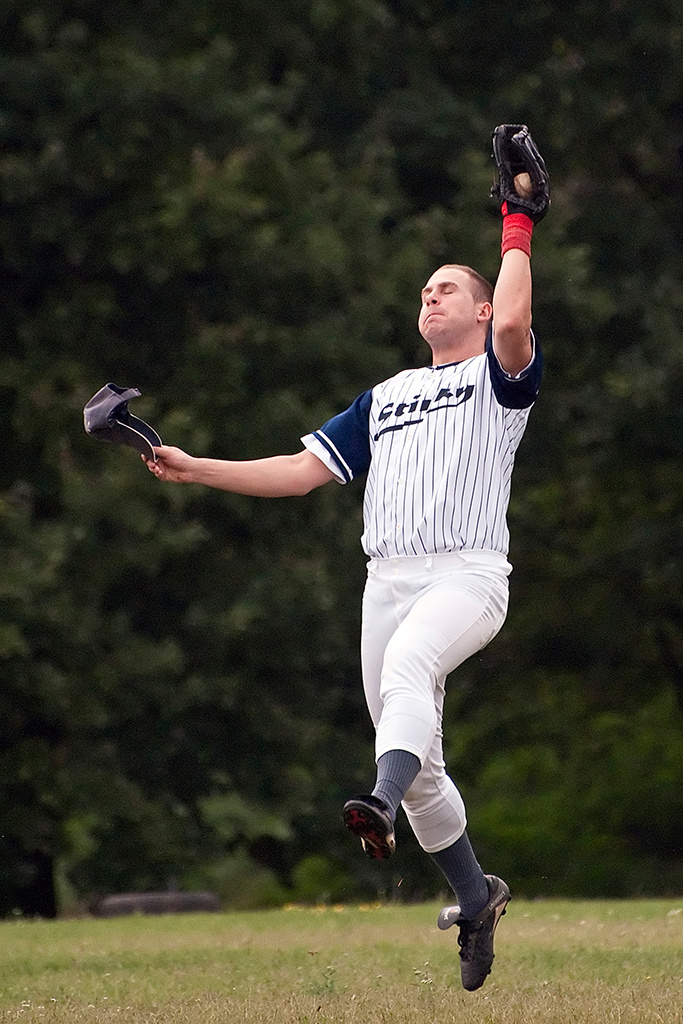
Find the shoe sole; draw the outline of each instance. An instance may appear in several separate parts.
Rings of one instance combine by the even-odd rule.
[[[369,858],[375,860],[386,860],[395,852],[395,838],[393,832],[387,833],[385,821],[379,814],[375,814],[372,809],[359,803],[345,806],[343,816],[345,827],[360,839],[364,851]]]
[[[499,921],[501,917],[505,915],[507,906],[511,898],[508,898],[505,902],[495,909],[495,916],[493,928],[493,933],[494,935]]]
[[[509,892],[504,890],[504,894],[503,898],[498,905],[494,908],[494,920],[492,932],[494,936],[500,918],[505,915],[507,906],[511,900],[511,896]]]

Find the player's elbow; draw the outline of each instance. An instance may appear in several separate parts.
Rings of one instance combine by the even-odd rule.
[[[295,497],[307,495],[316,488],[318,484],[304,477],[297,477],[293,483],[291,495]]]

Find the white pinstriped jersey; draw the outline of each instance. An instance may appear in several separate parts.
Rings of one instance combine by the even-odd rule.
[[[364,505],[363,549],[369,556],[382,558],[472,550],[493,551],[508,555],[509,534],[506,520],[514,458],[540,385],[542,362],[541,350],[534,344],[534,357],[528,367],[515,379],[505,373],[494,355],[490,331],[485,354],[461,362],[404,371],[359,396],[349,409],[328,421],[318,430],[302,438],[304,445],[325,463],[342,484],[367,471]]]

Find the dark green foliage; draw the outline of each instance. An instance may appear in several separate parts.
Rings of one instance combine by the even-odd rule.
[[[85,902],[97,893],[180,884],[214,885],[233,903],[437,892],[441,881],[404,829],[391,877],[364,863],[338,821],[342,801],[372,780],[372,738],[361,694],[357,647],[364,564],[359,545],[362,484],[328,487],[303,499],[265,501],[156,483],[131,451],[97,444],[82,431],[82,406],[106,380],[143,390],[133,410],[191,453],[246,459],[299,449],[299,439],[381,378],[426,357],[415,328],[419,287],[438,263],[457,259],[495,277],[500,228],[488,195],[490,131],[500,121],[528,123],[550,170],[554,204],[534,240],[535,325],[546,355],[546,381],[518,459],[511,509],[512,611],[500,638],[452,679],[446,727],[452,773],[463,787],[483,861],[527,893],[620,894],[680,890],[683,677],[681,247],[683,181],[676,150],[683,139],[679,76],[683,44],[673,3],[585,3],[567,7],[375,0],[107,3],[12,0],[0,14],[1,257],[0,462],[0,819],[0,914],[28,905],[19,891],[54,858],[63,898]]]

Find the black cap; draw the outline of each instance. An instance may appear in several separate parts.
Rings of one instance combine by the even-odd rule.
[[[137,388],[122,388],[112,383],[108,383],[97,392],[88,402],[84,408],[84,422],[86,433],[98,440],[132,447],[148,458],[156,459],[153,448],[162,444],[161,438],[149,424],[131,414],[128,409],[128,401],[142,394]]]

